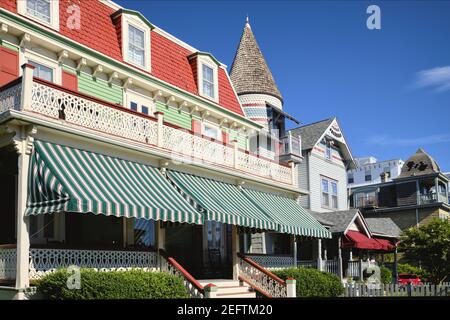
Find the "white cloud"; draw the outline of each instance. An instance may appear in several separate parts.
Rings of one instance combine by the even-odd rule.
[[[414,146],[418,147],[431,144],[450,143],[450,134],[434,134],[436,135],[423,136],[419,137],[403,138],[398,138],[387,135],[378,135],[370,137],[368,141],[371,145],[386,146]]]
[[[416,75],[416,86],[421,87],[429,87],[434,88],[434,91],[439,92],[450,90],[450,66],[444,66],[442,67],[438,67],[430,69],[419,71]]]

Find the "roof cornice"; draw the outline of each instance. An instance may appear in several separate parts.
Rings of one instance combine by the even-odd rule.
[[[141,20],[148,26],[149,26],[151,30],[152,30],[156,27],[146,19],[145,16],[140,13],[140,12],[133,10],[121,8],[112,14],[110,18],[115,19],[119,16],[123,14],[133,15],[137,17]]]

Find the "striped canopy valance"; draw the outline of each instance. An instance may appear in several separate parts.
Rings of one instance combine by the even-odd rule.
[[[302,236],[322,238],[331,238],[331,233],[324,227],[309,213],[293,199],[265,192],[243,188],[242,191],[246,196],[254,201],[266,212],[271,215],[272,218],[280,224],[280,232],[293,234]]]
[[[27,215],[34,215],[47,213],[68,212],[101,214],[109,216],[150,219],[186,223],[202,224],[204,217],[179,194],[157,168],[151,166],[83,150],[37,140],[33,151],[30,170],[27,210]]]
[[[272,218],[250,199],[244,195],[236,185],[194,175],[171,170],[167,172],[169,177],[183,193],[190,197],[194,201],[205,211],[207,220],[216,221],[224,223],[259,229],[274,230],[278,230],[278,224]]]

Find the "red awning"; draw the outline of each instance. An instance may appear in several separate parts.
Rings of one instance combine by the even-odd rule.
[[[372,238],[369,238],[365,235],[360,232],[356,231],[348,231],[345,235],[343,243],[343,247],[346,248],[353,248],[373,250],[384,250],[382,244],[376,240]]]
[[[381,244],[383,248],[381,249],[387,251],[391,251],[395,249],[395,245],[392,241],[385,239],[374,238],[374,240]]]

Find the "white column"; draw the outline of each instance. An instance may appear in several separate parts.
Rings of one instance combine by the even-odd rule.
[[[296,166],[295,162],[291,161],[293,162],[289,162],[289,163],[291,170],[291,184],[294,186],[298,185],[297,184],[297,179]]]
[[[320,239],[318,239],[317,244],[317,255],[318,253],[317,262],[317,269],[320,271],[322,271],[322,240]]]
[[[163,126],[164,120],[163,122],[164,117],[164,113],[159,111],[157,112],[154,113],[154,114],[157,119],[157,146],[159,147],[163,147]]]
[[[338,275],[341,280],[343,279],[343,265],[342,254],[342,250],[341,245],[342,247],[342,240],[340,236],[338,239]]]
[[[238,142],[236,139],[232,141],[234,157],[233,160],[234,158],[233,164],[234,162],[234,168],[237,169],[239,168],[239,162],[238,164],[239,159],[238,155],[239,149]]]
[[[21,98],[21,102],[20,106],[21,110],[23,110],[30,109],[32,101],[32,93],[33,79],[33,75],[35,67],[33,65],[29,64],[23,64],[22,67],[23,72],[22,73],[22,79]]]
[[[296,280],[292,278],[286,280],[286,284],[287,296],[289,298],[295,298],[296,296]]]
[[[165,228],[162,228],[162,221],[157,221],[156,224],[156,233],[157,249],[158,265],[161,270],[162,268],[162,261],[163,263],[162,257],[160,253],[160,250],[165,250]]]
[[[28,178],[30,159],[34,140],[32,136],[36,133],[36,129],[31,126],[8,126],[7,131],[16,133],[12,141],[18,155],[17,201],[16,208],[17,226],[17,246],[16,253],[17,257],[16,268],[16,283],[15,285],[17,289],[29,287],[29,269],[30,249],[29,226],[29,217],[25,216],[27,198]]]
[[[239,239],[238,228],[235,224],[232,227],[232,247],[231,245],[232,252],[232,256],[233,276],[233,280],[238,280],[239,272],[239,260],[238,256],[239,248]]]
[[[297,241],[297,236],[295,235],[293,235],[293,266],[296,267],[297,267],[298,252],[297,251],[298,247],[297,249],[298,242]]]

